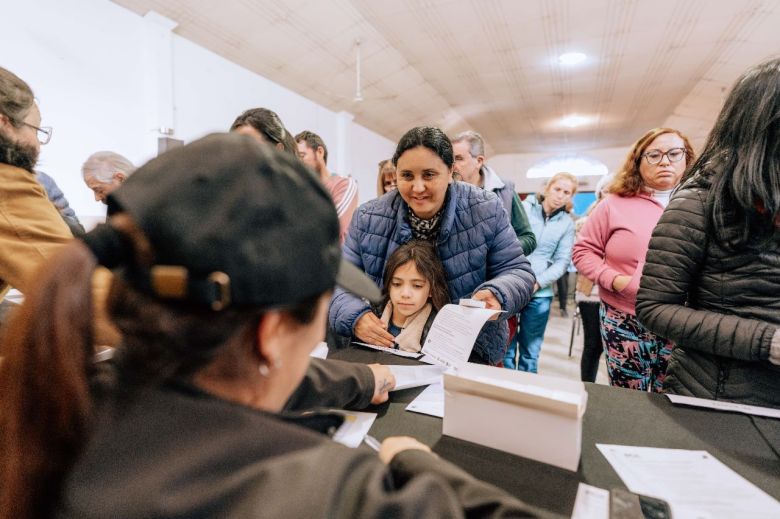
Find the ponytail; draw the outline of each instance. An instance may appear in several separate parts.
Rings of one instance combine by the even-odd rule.
[[[59,500],[63,478],[84,443],[89,428],[92,409],[89,386],[93,355],[93,319],[91,279],[97,261],[84,243],[73,241],[62,249],[39,270],[35,284],[25,296],[25,302],[13,315],[4,335],[0,351],[3,358],[0,368],[0,465],[0,519],[12,518],[23,519],[48,516]]]

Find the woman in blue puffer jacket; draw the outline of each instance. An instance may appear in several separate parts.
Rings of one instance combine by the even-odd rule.
[[[529,301],[535,280],[529,261],[525,257],[500,200],[492,193],[463,182],[452,182],[453,153],[451,142],[439,128],[419,127],[408,131],[399,142],[393,160],[397,170],[397,189],[360,206],[353,217],[344,246],[344,257],[365,271],[377,284],[381,285],[385,264],[389,256],[402,244],[414,238],[428,240],[434,244],[445,269],[450,297],[454,303],[461,298],[472,298],[484,301],[488,308],[504,310],[498,320],[487,323],[477,339],[470,361],[500,366],[503,359],[508,339],[507,317],[521,310]],[[337,289],[329,309],[329,325],[339,336],[355,336],[364,342],[391,347],[394,339],[365,301]]]
[[[575,234],[574,223],[567,209],[577,189],[577,178],[568,173],[557,173],[547,182],[544,192],[537,197],[530,197],[523,202],[528,218],[537,240],[537,248],[528,256],[537,279],[532,299],[520,316],[518,333],[508,349],[504,362],[504,367],[537,373],[538,358],[547,324],[553,295],[552,285],[564,274],[571,260]],[[519,350],[518,361],[515,365],[515,350]]]

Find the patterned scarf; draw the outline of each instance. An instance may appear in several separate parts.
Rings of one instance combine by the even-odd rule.
[[[408,212],[409,223],[412,229],[413,234],[413,238],[428,241],[434,241],[438,235],[441,221],[441,217],[443,212],[443,208],[429,219],[422,219],[418,217],[411,211]]]

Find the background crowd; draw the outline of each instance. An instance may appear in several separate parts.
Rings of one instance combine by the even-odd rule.
[[[25,304],[4,319],[0,387],[3,433],[1,509],[6,516],[31,517],[57,509],[67,516],[110,515],[123,508],[147,515],[150,490],[173,477],[171,466],[181,462],[205,479],[213,465],[231,459],[241,481],[216,480],[213,501],[187,502],[178,514],[230,504],[235,510],[280,499],[275,474],[297,474],[294,492],[285,493],[284,511],[295,506],[295,495],[319,496],[324,506],[344,498],[344,487],[361,488],[342,515],[355,516],[387,509],[448,517],[455,510],[504,507],[531,516],[543,514],[431,455],[425,446],[409,438],[386,440],[378,459],[355,452],[349,454],[282,413],[322,405],[357,408],[386,400],[393,377],[379,366],[308,362],[308,354],[328,328],[330,343],[342,347],[351,340],[419,352],[433,318],[443,305],[469,297],[501,312],[480,331],[469,361],[536,373],[556,284],[574,264],[578,273],[578,299],[585,332],[582,379],[592,381],[603,351],[611,385],[642,391],[665,392],[780,407],[780,59],[751,68],[736,82],[699,157],[684,134],[672,128],[653,128],[635,140],[619,170],[598,187],[598,200],[577,223],[570,212],[578,178],[564,171],[553,176],[539,192],[521,201],[512,184],[487,165],[484,141],[475,130],[448,137],[439,127],[415,127],[400,137],[393,156],[378,163],[377,198],[358,206],[356,180],[330,172],[326,142],[311,130],[292,135],[275,112],[266,108],[250,108],[224,127],[235,135],[211,136],[163,155],[138,169],[118,153],[101,151],[84,160],[83,181],[108,208],[107,223],[86,234],[56,185],[35,167],[41,146],[52,138],[27,83],[0,67],[0,282],[25,294]],[[177,440],[176,421],[192,422],[190,445],[202,458],[183,461],[164,455]],[[93,362],[94,346],[115,346],[120,355],[108,374]],[[111,485],[127,485],[145,463],[151,476],[131,493],[111,494]],[[311,478],[313,460],[333,466],[335,475],[324,488]],[[125,472],[105,478],[107,456],[123,460]],[[404,488],[381,487],[388,473],[411,480]],[[146,454],[138,458],[116,445],[142,445]],[[267,432],[260,445],[250,440],[259,428]],[[59,499],[40,501],[40,494],[51,492]]]

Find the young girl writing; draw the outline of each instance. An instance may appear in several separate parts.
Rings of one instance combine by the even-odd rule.
[[[380,318],[394,338],[396,347],[405,351],[416,352],[420,351],[426,335],[438,310],[450,302],[444,269],[432,245],[427,241],[413,240],[401,246],[391,255],[386,264],[383,282],[385,301]]]

